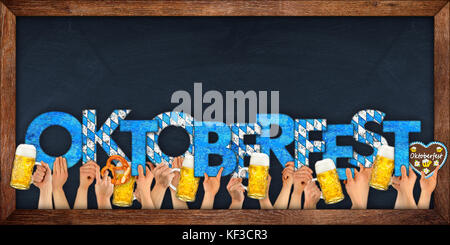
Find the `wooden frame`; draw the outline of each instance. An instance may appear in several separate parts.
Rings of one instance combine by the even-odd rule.
[[[303,0],[273,1],[265,0],[255,1],[251,0],[159,1],[126,0],[106,1],[84,0],[79,1],[45,0],[0,0],[0,150],[0,224],[449,224],[450,164],[446,164],[439,173],[438,184],[435,193],[435,208],[430,210],[15,210],[15,190],[9,187],[11,168],[15,150],[16,82],[16,16],[202,16],[434,16],[434,138],[450,147],[450,75],[449,71],[450,49],[450,26],[449,19],[450,5],[448,0],[370,0]]]

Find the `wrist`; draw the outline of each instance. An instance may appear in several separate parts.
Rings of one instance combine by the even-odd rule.
[[[99,209],[106,209],[110,207],[110,202],[109,198],[108,198],[104,196],[100,196],[100,198],[99,196],[97,200],[98,208]]]
[[[212,192],[205,192],[204,197],[206,199],[214,199],[216,194]]]
[[[154,187],[154,189],[160,190],[164,190],[163,191],[167,189],[169,187],[167,186],[157,182]]]
[[[230,209],[241,209],[242,207],[242,205],[243,201],[240,201],[232,200],[230,207]]]
[[[296,186],[294,184],[293,193],[293,194],[300,195],[301,195],[304,190],[304,187]]]
[[[304,209],[315,209],[316,207],[316,203],[314,203],[310,201],[305,200],[304,207]]]
[[[88,191],[89,185],[80,185],[78,189],[78,191],[87,192]]]

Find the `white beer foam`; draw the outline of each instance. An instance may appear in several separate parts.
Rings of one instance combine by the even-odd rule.
[[[377,155],[382,156],[389,159],[394,160],[395,151],[393,150],[396,148],[386,145],[382,145],[378,148],[378,152]]]
[[[16,155],[22,156],[25,157],[36,158],[36,149],[34,145],[26,144],[21,144],[17,147],[16,151]]]
[[[324,159],[316,162],[315,165],[316,174],[319,174],[327,171],[332,170],[336,168],[335,164],[333,160],[328,158],[329,159]]]
[[[182,164],[183,167],[192,168],[194,168],[194,157],[191,155],[186,153]]]
[[[263,153],[252,153],[250,159],[250,165],[268,166],[270,165],[270,159],[268,155]]]

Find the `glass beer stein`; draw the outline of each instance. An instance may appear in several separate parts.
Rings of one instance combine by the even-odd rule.
[[[389,186],[394,169],[395,164],[394,163],[394,147],[389,146],[385,145],[381,145],[378,149],[377,155],[373,164],[373,167],[371,177],[369,184],[372,187],[378,190],[387,190]]]
[[[315,168],[317,176],[317,180],[319,183],[322,193],[321,199],[322,197],[326,204],[332,204],[337,203],[343,200],[344,196],[341,185],[336,169],[335,163],[330,159],[322,159],[324,160],[316,161]]]
[[[194,176],[194,158],[191,154],[186,154],[183,161],[181,169],[177,168],[172,169],[172,171],[180,171],[180,177],[178,187],[174,187],[171,183],[169,187],[176,191],[176,197],[181,200],[187,202],[194,202],[195,200],[200,178]]]
[[[36,149],[33,145],[25,144],[20,144],[16,150],[11,177],[10,186],[16,189],[21,190],[28,190],[32,182],[33,169],[35,165],[40,165],[40,163],[35,163],[36,155]]]
[[[242,172],[248,172],[248,187],[243,186],[247,189],[247,196],[254,199],[264,199],[266,196],[268,185],[267,186],[268,176],[269,172],[270,160],[268,155],[263,153],[252,153],[250,159],[250,163],[248,168],[246,167],[240,169],[238,175],[245,178],[245,174]]]
[[[128,179],[128,181],[123,184],[114,185],[112,204],[119,207],[129,207],[133,204],[134,196],[134,190],[135,178],[136,177],[132,176]],[[119,179],[121,179],[124,175],[122,170],[118,171],[116,171],[117,177]]]

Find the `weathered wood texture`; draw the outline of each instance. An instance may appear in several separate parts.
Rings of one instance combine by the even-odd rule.
[[[11,165],[13,161],[15,148],[15,134],[16,92],[16,34],[16,18],[4,5],[0,3],[0,175],[0,220],[4,219],[15,210],[15,190],[9,186],[11,170]]]
[[[191,1],[102,1],[84,0],[80,1],[36,0],[13,1],[1,0],[6,5],[0,4],[0,140],[0,224],[7,224],[412,224],[449,224],[450,164],[446,164],[440,173],[435,198],[435,210],[429,210],[15,210],[15,190],[9,187],[9,182],[15,147],[16,79],[15,75],[16,51],[15,16],[190,16],[435,16],[435,74],[434,129],[435,139],[441,141],[450,147],[450,81],[449,68],[450,48],[449,34],[450,30],[448,1],[433,0],[415,1],[307,1],[235,1],[231,0]]]
[[[433,210],[65,210],[16,210],[7,220],[4,224],[80,224],[84,225],[91,224],[153,224],[157,225],[172,224],[184,225],[205,224],[219,225],[234,224],[240,224],[244,225],[253,224],[269,225],[280,224],[407,224],[411,225],[428,224],[446,224],[447,222]]]
[[[450,72],[450,51],[449,47],[450,41],[450,29],[449,24],[450,20],[449,16],[450,8],[450,4],[448,4],[435,16],[434,49],[434,57],[435,61],[434,68],[434,104],[434,136],[435,140],[443,142],[446,146],[450,147]],[[434,198],[436,211],[440,214],[448,221],[450,216],[449,209],[450,201],[449,203],[450,192],[449,188],[450,184],[450,164],[448,163],[443,166],[439,172],[438,181],[438,185],[436,189]]]
[[[206,0],[173,1],[161,0],[148,1],[140,0],[104,1],[82,0],[78,1],[30,0],[2,0],[15,15],[20,16],[433,16],[445,5],[447,1],[436,0],[422,1],[409,0],[405,1],[401,0],[356,1],[352,0],[290,0],[286,1],[274,0]]]

